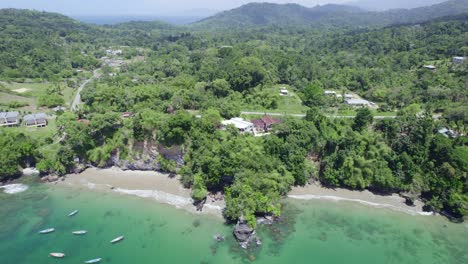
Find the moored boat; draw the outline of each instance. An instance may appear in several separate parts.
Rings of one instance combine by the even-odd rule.
[[[80,230],[76,231],[71,232],[76,235],[83,235],[87,233],[87,231],[85,230]]]
[[[75,215],[79,212],[79,210],[75,210],[68,214],[69,217],[71,217]]]
[[[124,238],[124,236],[120,236],[110,241],[112,244],[122,241]]]
[[[47,228],[49,229],[45,229],[38,232],[41,234],[45,234],[50,233],[55,231],[55,229],[53,228]]]
[[[83,262],[85,263],[89,263],[87,264],[93,263],[97,263],[101,261],[103,259],[101,258],[97,258],[95,259],[90,260]]]
[[[66,256],[65,255],[64,253],[50,253],[49,255],[52,257],[58,258],[62,258]]]

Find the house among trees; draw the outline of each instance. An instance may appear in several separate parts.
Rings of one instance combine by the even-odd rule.
[[[465,62],[466,58],[465,57],[455,56],[457,57],[453,57],[452,62],[455,64],[461,64]]]
[[[436,66],[432,65],[424,65],[423,67],[430,70],[435,70],[436,68]]]
[[[289,95],[289,91],[284,87],[283,86],[280,90],[280,95],[283,96],[288,96]]]
[[[19,124],[19,113],[17,112],[0,112],[0,126],[15,126]]]
[[[362,99],[346,99],[345,102],[348,105],[356,107],[363,107],[368,106],[370,105],[369,101]]]
[[[256,132],[266,132],[270,131],[273,127],[274,124],[278,124],[282,123],[282,120],[273,118],[270,116],[265,115],[260,119],[255,119],[251,120],[251,122],[254,126]]]
[[[224,129],[228,126],[231,125],[232,125],[238,129],[241,133],[253,133],[254,126],[252,123],[248,122],[241,118],[233,118],[231,119],[222,121],[222,125]]]
[[[43,127],[47,126],[48,122],[47,121],[47,115],[44,113],[38,113],[34,114],[30,114],[23,117],[23,120],[26,126],[30,126]]]
[[[458,136],[456,132],[450,129],[444,127],[444,128],[439,129],[438,132],[440,134],[448,138],[456,138]]]
[[[131,112],[123,112],[121,115],[122,118],[129,118],[133,116],[133,113]]]
[[[336,91],[326,90],[324,92],[325,97],[326,96],[337,96],[337,92]]]

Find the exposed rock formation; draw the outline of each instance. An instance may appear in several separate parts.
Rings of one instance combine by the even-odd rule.
[[[241,216],[238,221],[234,229],[233,233],[235,237],[241,246],[241,247],[246,248],[250,245],[252,241],[255,241],[255,230],[248,225],[243,216]]]

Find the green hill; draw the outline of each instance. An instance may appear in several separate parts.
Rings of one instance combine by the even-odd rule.
[[[382,12],[367,12],[356,7],[341,5],[326,5],[309,8],[295,4],[251,3],[232,10],[223,12],[193,24],[194,28],[204,29],[243,28],[248,27],[271,26],[293,26],[340,27],[385,26],[400,23],[417,23],[440,17],[456,15],[468,12],[468,0],[451,0],[439,4],[406,10],[406,9],[393,10]]]

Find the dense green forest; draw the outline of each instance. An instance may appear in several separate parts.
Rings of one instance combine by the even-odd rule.
[[[56,121],[58,131],[52,137],[38,138],[7,128],[0,129],[0,180],[19,175],[19,167],[35,166],[42,172],[62,175],[73,170],[80,163],[103,167],[116,164],[122,160],[150,159],[157,162],[161,170],[180,174],[183,185],[192,188],[194,200],[203,200],[209,191],[224,191],[227,207],[224,215],[233,221],[242,215],[254,226],[256,214],[281,214],[280,198],[294,185],[303,185],[314,179],[327,186],[370,190],[381,193],[400,192],[410,199],[423,198],[428,209],[441,212],[460,218],[468,215],[468,150],[466,138],[468,105],[467,96],[467,63],[454,64],[451,57],[467,55],[468,49],[467,14],[433,20],[422,23],[381,27],[314,27],[276,26],[246,27],[241,30],[216,30],[211,27],[177,27],[157,22],[133,22],[110,26],[97,26],[82,24],[60,15],[11,9],[0,11],[0,80],[21,81],[27,79],[68,80],[78,68],[89,71],[100,67],[101,77],[89,83],[81,92],[83,103],[77,112],[57,112]],[[239,133],[233,126],[221,131],[221,120],[239,116],[243,110],[286,111],[290,106],[308,110],[304,119],[283,116],[283,123],[275,126],[271,134],[261,137]],[[380,109],[349,109],[338,99],[324,96],[324,90],[334,90],[344,93],[352,92],[377,103]],[[104,65],[101,59],[111,47],[122,49],[121,60],[126,61],[119,67]],[[297,97],[297,105],[284,105],[284,99],[278,95],[278,85],[288,87]],[[146,157],[148,150],[141,146],[157,146],[164,149],[176,149],[180,156],[160,154]],[[354,118],[328,118],[331,110],[357,112]],[[458,135],[450,138],[436,132],[443,127],[453,129]],[[396,118],[373,120],[373,114],[392,113]],[[421,67],[427,64],[436,65],[435,71]],[[131,118],[122,118],[122,112],[132,112]]]

